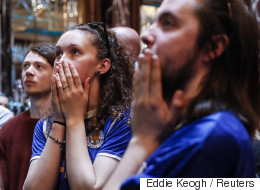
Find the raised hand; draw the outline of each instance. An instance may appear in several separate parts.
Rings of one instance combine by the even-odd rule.
[[[53,119],[57,121],[64,122],[64,118],[61,110],[59,101],[57,85],[57,78],[59,78],[59,64],[55,63],[55,65],[52,78],[52,83],[51,87],[52,93],[52,107],[54,115],[54,117]]]
[[[71,64],[63,61],[59,66],[59,74],[57,74],[57,90],[58,88],[59,101],[63,115],[67,123],[68,118],[69,119],[75,119],[79,118],[83,119],[84,117],[88,103],[88,99],[90,82],[90,78],[87,78],[84,83],[84,88],[83,88],[77,71],[75,67]]]
[[[139,57],[139,70],[137,70],[134,76],[133,93],[133,99],[132,103],[133,109],[132,125],[133,131],[134,136],[142,140],[151,141],[157,141],[159,144],[159,139],[164,132],[168,130],[169,125],[174,125],[180,114],[183,106],[183,94],[181,90],[176,91],[173,96],[171,105],[167,105],[163,98],[162,91],[161,77],[161,73],[160,64],[157,55],[153,55],[149,49],[145,49]]]

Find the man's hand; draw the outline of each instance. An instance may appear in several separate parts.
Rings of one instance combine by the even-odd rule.
[[[133,91],[133,99],[132,103],[133,109],[132,125],[133,131],[133,135],[143,142],[142,144],[147,144],[148,147],[151,141],[155,141],[159,146],[159,139],[164,133],[170,125],[174,126],[181,112],[183,105],[183,94],[181,90],[178,90],[174,93],[170,107],[169,108],[163,98],[162,92],[161,75],[161,71],[159,61],[157,55],[153,55],[149,49],[145,49],[143,53],[139,57],[139,70],[137,70],[134,76]]]

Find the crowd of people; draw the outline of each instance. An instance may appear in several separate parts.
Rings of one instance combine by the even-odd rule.
[[[164,0],[157,13],[153,24],[140,37],[136,31],[127,27],[108,28],[104,22],[95,22],[75,25],[63,33],[56,43],[40,43],[30,48],[24,58],[22,65],[22,85],[30,101],[30,109],[7,120],[0,130],[0,189],[8,190],[51,189],[102,189],[106,190],[117,189],[140,189],[140,178],[248,178],[259,177],[260,120],[259,35],[258,24],[254,14],[247,9],[242,0]],[[147,46],[140,51],[140,39]]]

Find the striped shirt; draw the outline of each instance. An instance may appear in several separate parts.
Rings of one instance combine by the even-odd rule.
[[[3,106],[0,105],[0,127],[1,129],[2,125],[14,116],[13,112],[12,112],[8,109]]]

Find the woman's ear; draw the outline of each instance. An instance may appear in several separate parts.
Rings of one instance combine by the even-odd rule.
[[[96,68],[96,73],[103,74],[105,74],[109,69],[111,65],[111,63],[109,59],[107,58],[105,59],[104,59],[98,63],[97,70]]]
[[[229,44],[229,39],[226,34],[219,34],[217,35],[216,35],[212,37],[212,41],[213,41],[215,45],[213,48],[212,44],[208,44],[208,45],[206,49],[208,57],[207,55],[206,57],[206,61],[210,61],[213,60],[218,57],[224,52],[226,48]]]

